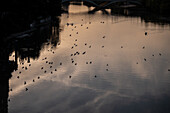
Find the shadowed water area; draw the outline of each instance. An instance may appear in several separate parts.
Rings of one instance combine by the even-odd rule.
[[[18,69],[12,73],[12,77],[9,81],[9,94],[8,109],[9,113],[169,113],[170,111],[170,44],[170,29],[169,25],[154,24],[150,22],[144,23],[146,22],[139,17],[129,17],[110,14],[111,10],[107,10],[109,14],[103,14],[103,12],[99,11],[93,14],[88,14],[88,7],[81,5],[70,5],[68,8],[68,14],[62,14],[58,19],[59,26],[51,26],[51,34],[43,43],[40,47],[29,47],[31,52],[32,48],[37,48],[40,53],[33,52],[36,57],[29,55],[26,58],[24,51],[28,51],[24,46],[23,49],[17,52],[21,54],[18,57]],[[9,57],[10,60],[15,60],[15,51]],[[44,35],[45,31],[39,34]]]

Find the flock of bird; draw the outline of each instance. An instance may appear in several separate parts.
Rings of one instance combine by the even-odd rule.
[[[48,57],[44,57],[43,59],[40,59],[47,65],[49,66],[44,66],[40,67],[40,69],[43,73],[54,74],[54,72],[57,72],[57,68],[54,66],[52,65],[56,63],[57,62],[50,61],[49,62]],[[74,57],[76,56],[89,54],[88,53],[87,49],[86,51],[81,51],[83,52],[77,51],[76,51],[70,54],[70,60],[72,61],[70,61],[73,65],[77,66],[78,65],[78,61],[77,63]],[[18,71],[17,79],[20,79],[21,73],[22,75],[22,70],[26,70],[25,71],[29,69],[32,65],[33,64],[28,64],[28,66],[24,66],[24,63],[21,63],[21,65],[23,65]],[[77,41],[78,43],[78,38],[77,38],[73,40],[75,42],[74,45],[71,46],[70,49],[74,50],[74,48],[78,47]],[[73,31],[77,26],[73,24],[75,23],[68,23],[66,24],[67,28],[69,26],[73,26],[72,31]],[[51,48],[47,50],[49,52],[53,54],[54,55],[55,55],[55,51],[53,49],[56,47],[52,46],[51,47]],[[89,44],[85,42],[83,46],[85,46],[90,49],[92,48],[92,45],[89,45]],[[86,66],[88,64],[90,65],[94,63],[94,61],[87,61],[85,62]],[[32,79],[32,82],[36,82],[36,80],[40,79],[40,76],[37,76],[37,78]],[[109,71],[109,65],[110,64],[106,63],[106,71]],[[61,62],[60,61],[58,65],[62,66],[64,64]],[[24,80],[23,85],[27,85],[27,81],[25,81]],[[106,36],[102,36],[101,38],[103,39],[107,39]],[[71,79],[72,77],[72,75],[69,75],[68,78]],[[103,48],[106,46],[102,45],[101,44],[101,48]],[[145,36],[149,35],[147,34],[149,33],[145,32]],[[70,33],[68,37],[72,37],[72,33],[71,35]],[[122,49],[124,48],[122,44],[120,47]],[[147,60],[146,58],[142,59],[146,62]],[[28,87],[27,88],[26,86],[25,91],[28,91]],[[97,75],[94,75],[94,78],[97,78]],[[104,21],[99,22],[103,24],[104,24]],[[143,46],[142,49],[144,49],[147,47]],[[78,35],[79,33],[77,30],[76,34]],[[162,56],[161,52],[160,54],[159,52],[159,56]],[[92,22],[89,22],[89,24],[92,24]],[[83,24],[80,24],[80,26],[83,26]],[[86,27],[86,29],[89,29],[89,27]],[[139,62],[136,62],[136,64],[139,64]],[[47,69],[44,67],[50,67]],[[11,87],[10,91],[13,91]],[[48,42],[47,45],[50,45]],[[152,56],[155,56],[153,53]],[[50,69],[52,70],[49,71],[49,69]],[[167,70],[170,71],[170,69]],[[83,22],[83,19],[82,20]],[[48,73],[47,71],[48,70]],[[10,102],[10,99],[9,100]]]

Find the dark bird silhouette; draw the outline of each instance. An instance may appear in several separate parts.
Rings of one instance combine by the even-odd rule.
[[[74,63],[74,61],[71,62]]]
[[[38,78],[39,79],[40,79],[39,75]]]
[[[52,68],[52,66],[49,67]]]
[[[120,47],[123,48],[123,46]]]
[[[170,71],[170,69],[167,70]]]
[[[46,73],[46,71],[43,72]]]
[[[35,82],[34,78],[33,81],[34,82]]]
[[[151,55],[154,56],[154,55],[155,54]]]
[[[16,77],[19,79],[19,76]]]
[[[57,71],[57,69],[54,70]]]
[[[71,35],[72,34],[68,35],[71,36]]]
[[[28,91],[28,88],[26,88],[25,91]]]
[[[106,66],[109,66],[107,63]]]
[[[84,44],[87,45],[87,43]]]
[[[96,78],[97,76],[98,75],[93,76]]]
[[[92,61],[90,61],[90,64],[92,64]]]
[[[59,64],[62,65],[62,63]]]
[[[21,74],[21,71],[18,73]]]
[[[43,69],[43,67],[40,68]]]
[[[25,70],[27,70],[27,67],[25,67]]]
[[[108,71],[108,69],[105,70]]]
[[[12,91],[12,88],[9,90]]]
[[[78,33],[79,32],[75,33],[78,34]]]
[[[145,49],[145,46],[143,46],[143,49]]]
[[[88,62],[85,63],[88,64]]]
[[[24,66],[21,68],[24,69]]]
[[[28,65],[31,66],[31,64]]]
[[[87,52],[86,51],[82,53],[83,55]]]
[[[77,65],[77,63],[74,64]]]
[[[88,29],[88,28],[89,27],[85,28]]]
[[[102,37],[105,38],[105,36]]]
[[[24,81],[24,85],[26,85],[26,81]]]
[[[144,61],[146,61],[146,58],[144,58]]]
[[[160,56],[163,54],[159,53]]]
[[[101,47],[104,48],[104,46]]]
[[[147,35],[147,32],[145,32],[145,35]]]
[[[88,47],[91,48],[91,46]]]
[[[71,76],[68,77],[71,78]]]
[[[53,74],[52,70],[51,73],[52,74]]]
[[[138,64],[138,62],[135,63]]]
[[[77,39],[74,40],[77,41]]]
[[[45,62],[48,63],[48,61]]]

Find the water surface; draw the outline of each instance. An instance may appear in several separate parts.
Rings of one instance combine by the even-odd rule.
[[[8,104],[9,113],[104,113],[168,113],[170,110],[170,72],[167,70],[170,69],[170,44],[170,29],[168,25],[159,25],[143,22],[139,17],[130,17],[107,15],[104,14],[100,11],[93,14],[87,14],[88,8],[85,6],[69,5],[69,14],[62,14],[60,18],[61,21],[60,26],[61,30],[57,46],[52,45],[49,40],[41,47],[40,56],[35,59],[31,59],[29,64],[27,59],[19,62],[18,70],[12,73],[12,77],[9,82],[11,91],[9,93],[10,102]],[[55,35],[50,38],[55,39]],[[146,31],[148,35],[144,35]],[[12,55],[9,59],[13,59]],[[24,70],[26,66],[28,69]]]

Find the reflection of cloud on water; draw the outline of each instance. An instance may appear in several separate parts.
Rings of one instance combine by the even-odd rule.
[[[15,107],[15,111],[11,108],[10,110],[16,112],[56,112],[60,113],[64,112],[75,113],[97,113],[102,112],[121,113],[134,112],[136,107],[139,112],[146,113],[145,108],[150,109],[161,104],[165,101],[163,95],[170,95],[169,94],[169,77],[167,71],[168,63],[166,63],[170,54],[168,52],[169,40],[166,35],[170,32],[163,34],[148,34],[145,38],[143,27],[142,27],[136,23],[140,20],[134,21],[130,21],[131,18],[121,22],[116,24],[110,24],[112,21],[100,15],[93,19],[89,16],[85,16],[83,12],[82,15],[72,13],[68,19],[68,22],[78,23],[77,28],[73,26],[64,26],[66,27],[62,33],[61,44],[55,51],[54,55],[45,51],[41,53],[39,60],[35,61],[29,71],[30,72],[23,72],[24,78],[20,81],[14,79],[10,86],[16,87],[11,94],[12,98],[9,106]],[[86,55],[73,56],[73,58],[77,65],[72,64],[70,54],[74,53],[77,51],[82,52],[86,51]],[[40,60],[48,55],[48,60],[53,62],[53,68],[49,70],[49,65],[47,65]],[[70,50],[70,48],[74,43],[78,44],[78,47]],[[40,67],[44,65],[44,69],[47,69],[47,73],[44,74]],[[32,79],[38,76],[42,77],[39,80],[35,79],[35,83],[32,83]],[[24,86],[22,80],[27,80],[28,82],[26,86]],[[159,51],[164,52],[162,56],[158,56]],[[89,20],[92,20],[91,25],[87,24]],[[99,22],[105,20],[105,25]],[[29,87],[26,93],[24,87]],[[94,62],[91,64],[85,64],[90,61]],[[106,39],[102,39],[103,35],[106,35]],[[152,58],[152,51],[156,55]],[[159,36],[167,38],[163,40]],[[72,42],[77,38],[78,42]],[[70,32],[73,34],[69,38]],[[83,46],[86,42],[88,46]],[[87,47],[91,44],[91,49]],[[54,72],[55,67],[58,72]],[[146,57],[147,62],[143,61]],[[141,47],[146,46],[144,50]],[[105,67],[108,62],[109,66]],[[88,21],[84,19],[88,17]],[[78,30],[79,34],[75,34]],[[61,61],[63,65],[59,65]],[[107,67],[109,71],[105,71]],[[53,74],[50,73],[53,69]],[[167,101],[170,98],[167,96]],[[82,23],[82,17],[84,20]],[[84,25],[81,27],[81,23]],[[88,26],[88,30],[85,28]],[[71,29],[74,29],[72,32]],[[104,48],[100,47],[104,46]]]

